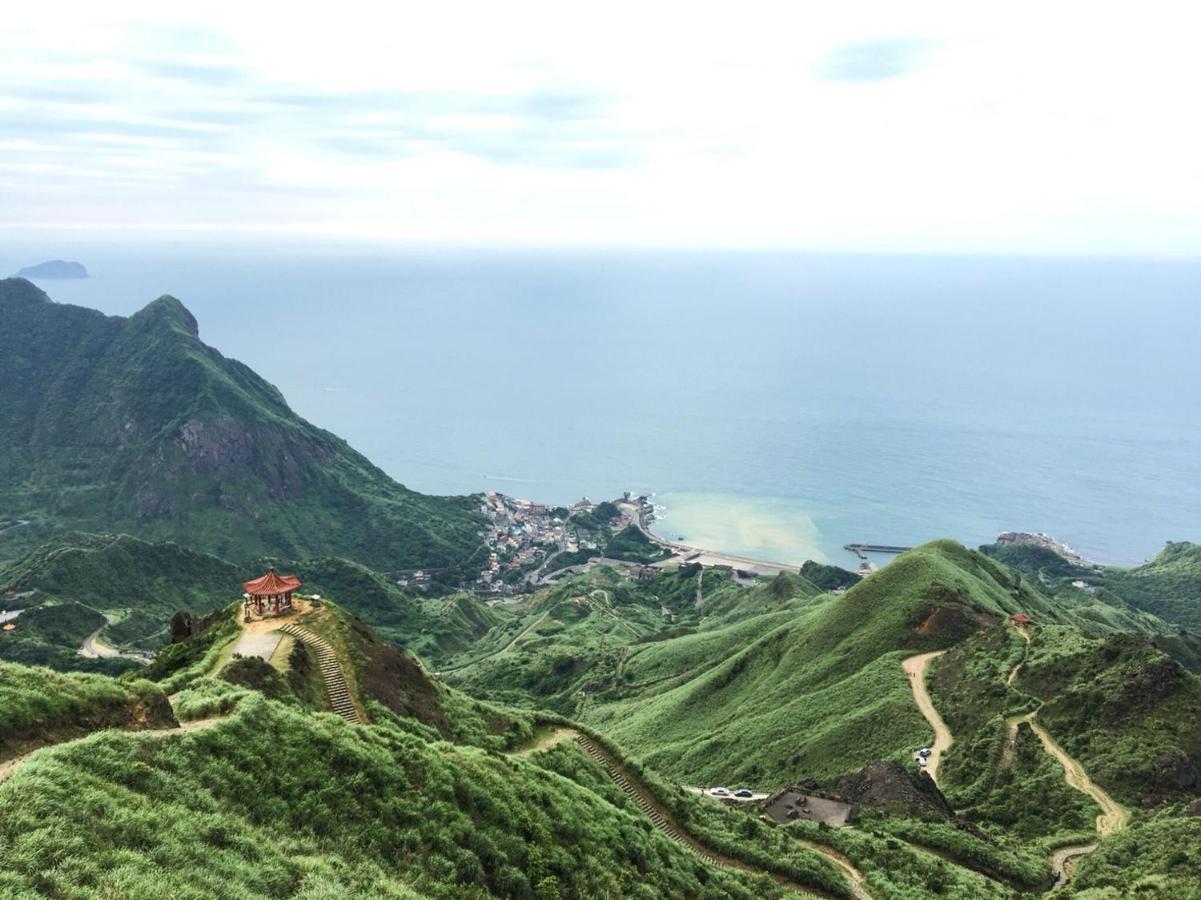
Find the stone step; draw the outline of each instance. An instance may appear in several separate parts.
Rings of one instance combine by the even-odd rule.
[[[293,624],[284,625],[280,630],[299,639],[312,649],[316,654],[330,704],[336,713],[349,722],[359,723],[361,721],[357,709],[350,698],[349,690],[341,664],[333,648],[323,639],[304,628]]]

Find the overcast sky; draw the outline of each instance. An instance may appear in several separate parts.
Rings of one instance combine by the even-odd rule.
[[[956,252],[1201,255],[1200,15],[1192,2],[820,3],[570,3],[233,3],[156,3],[9,4],[0,41],[0,234],[67,231],[104,236],[286,234],[465,244],[630,245]]]

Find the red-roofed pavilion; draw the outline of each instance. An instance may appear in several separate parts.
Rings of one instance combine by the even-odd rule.
[[[1016,626],[1023,627],[1032,623],[1032,619],[1024,613],[1020,613],[1020,612],[1011,616],[1011,622]]]
[[[269,602],[274,605],[274,614],[279,615],[292,609],[292,593],[301,587],[301,582],[297,577],[290,575],[282,576],[277,573],[272,567],[264,576],[242,583],[247,598],[244,605],[244,619],[249,622],[251,603],[260,617],[264,614],[264,605]]]

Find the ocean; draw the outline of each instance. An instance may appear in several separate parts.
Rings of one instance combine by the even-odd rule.
[[[1072,259],[636,252],[538,252],[248,244],[36,243],[30,240],[0,246],[0,272],[58,257],[83,261],[94,278],[40,283],[54,299],[127,316],[165,292],[180,298],[199,320],[202,339],[276,383],[299,414],[341,436],[410,488],[438,494],[492,490],[556,503],[645,491],[663,507],[657,533],[729,552],[787,562],[811,558],[854,566],[845,542],[909,545],[944,536],[977,546],[1005,530],[1045,531],[1096,561],[1133,565],[1153,555],[1167,541],[1201,537],[1201,262]]]

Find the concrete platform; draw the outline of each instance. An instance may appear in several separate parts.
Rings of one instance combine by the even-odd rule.
[[[283,638],[283,634],[277,631],[266,633],[244,633],[239,640],[232,651],[234,656],[251,657],[259,657],[265,661],[269,660]]]

